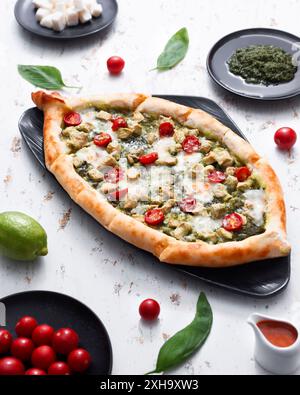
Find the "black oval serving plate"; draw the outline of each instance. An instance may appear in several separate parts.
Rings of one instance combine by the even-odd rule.
[[[212,269],[181,266],[170,266],[176,270],[179,270],[198,278],[210,284],[215,285],[236,292],[259,298],[272,296],[285,289],[289,282],[290,276],[290,257],[283,257],[249,264],[231,268],[217,269]],[[31,108],[24,112],[19,121],[19,128],[22,136],[30,150],[43,168],[45,168],[43,145],[43,113],[36,108]],[[233,130],[242,137],[246,139],[235,123],[231,119],[223,110],[220,106],[210,99],[200,97],[155,95],[190,107],[199,108],[209,113]]]
[[[98,18],[93,18],[93,20],[85,24],[80,24],[76,26],[67,28],[61,32],[56,32],[50,29],[43,27],[36,21],[35,14],[35,10],[32,4],[32,0],[18,0],[15,6],[15,16],[18,23],[26,30],[37,35],[50,39],[61,40],[80,38],[92,35],[99,32],[104,31],[110,27],[116,18],[118,11],[118,5],[116,0],[96,0],[103,5],[103,14]]]
[[[228,61],[237,49],[259,44],[266,45],[273,45],[281,48],[293,55],[300,50],[300,38],[286,32],[273,29],[259,28],[248,29],[235,32],[228,35],[223,38],[214,45],[209,54],[207,60],[207,68],[210,75],[217,84],[229,91],[243,97],[259,100],[279,100],[293,97],[300,94],[300,67],[299,67],[294,79],[288,83],[266,86],[262,84],[256,85],[247,83],[240,77],[233,74],[229,71]]]
[[[93,311],[85,305],[77,300],[69,296],[54,292],[46,291],[31,291],[14,294],[0,299],[0,302],[4,304],[6,309],[6,327],[11,333],[15,333],[15,325],[20,318],[27,315],[35,317],[40,324],[45,323],[51,325],[56,329],[64,327],[69,327],[77,331],[80,338],[80,346],[88,350],[92,358],[92,363],[86,374],[91,375],[107,375],[111,374],[112,368],[112,348],[109,336],[103,324]]]

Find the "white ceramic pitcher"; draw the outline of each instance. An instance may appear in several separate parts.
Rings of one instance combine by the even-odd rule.
[[[254,330],[256,342],[254,355],[256,360],[262,368],[274,374],[287,375],[294,373],[300,367],[300,340],[298,328],[291,322],[267,316],[265,316],[255,313],[248,318],[248,322]],[[267,339],[257,325],[260,321],[272,321],[291,325],[298,332],[298,337],[295,343],[289,347],[284,347],[284,348],[275,346]]]

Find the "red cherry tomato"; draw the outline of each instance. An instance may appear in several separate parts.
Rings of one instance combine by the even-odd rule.
[[[33,352],[32,355],[31,360],[33,367],[38,368],[43,370],[47,370],[51,364],[55,362],[56,358],[56,355],[54,351],[51,347],[47,345],[37,347]]]
[[[241,230],[243,226],[243,220],[241,216],[237,213],[233,213],[228,215],[223,219],[223,223],[222,225],[225,230],[232,232]]]
[[[151,321],[157,319],[160,313],[160,306],[157,301],[156,301],[152,299],[146,299],[140,304],[139,309],[140,316],[145,320]]]
[[[208,174],[208,178],[211,183],[222,183],[226,180],[226,176],[223,172],[219,171],[213,171]]]
[[[23,364],[19,359],[12,357],[5,357],[0,360],[0,375],[2,376],[15,375],[24,375],[25,373],[25,369]]]
[[[48,372],[49,375],[70,375],[71,373],[70,367],[69,367],[67,363],[58,361],[50,365]]]
[[[235,172],[235,176],[238,180],[239,182],[243,182],[247,180],[251,175],[252,174],[249,168],[245,166],[246,167],[241,167],[236,169]]]
[[[43,376],[48,374],[44,371],[44,370],[36,368],[32,368],[28,369],[25,373],[25,375],[38,376]]]
[[[158,154],[155,152],[154,152],[140,156],[139,160],[141,164],[145,165],[149,165],[155,162],[158,158]]]
[[[128,193],[128,188],[123,188],[125,189],[118,190],[109,194],[108,196],[108,200],[113,201],[120,201],[125,198],[125,197]]]
[[[11,334],[8,330],[0,329],[0,354],[4,354],[8,352],[11,346],[12,340],[13,339]]]
[[[100,147],[105,147],[112,141],[112,137],[107,133],[101,132],[101,133],[95,136],[94,139],[94,144]]]
[[[11,353],[14,357],[19,359],[24,362],[30,360],[32,354],[34,349],[34,344],[32,340],[28,338],[20,337],[14,340],[13,341],[11,347]]]
[[[107,67],[109,72],[114,75],[120,74],[124,68],[125,64],[125,62],[121,57],[117,56],[111,56],[107,61]]]
[[[19,337],[31,337],[33,331],[38,324],[34,317],[27,316],[23,316],[17,323],[15,329],[16,332]]]
[[[292,148],[295,144],[297,140],[297,136],[296,132],[292,129],[288,127],[283,127],[276,132],[274,138],[275,142],[281,150],[288,150]]]
[[[38,325],[34,330],[32,334],[32,339],[36,346],[44,345],[51,345],[54,332],[54,328],[46,324],[41,324],[43,325]]]
[[[79,113],[73,112],[68,112],[64,117],[64,121],[65,125],[69,127],[70,126],[77,126],[81,124],[82,120],[81,116]]]
[[[127,121],[122,117],[112,118],[112,130],[115,131],[116,131],[121,128],[127,128],[128,126]]]
[[[169,137],[173,136],[174,132],[174,126],[169,122],[163,122],[165,123],[161,123],[159,127],[159,132],[161,137]]]
[[[186,197],[188,198],[183,199],[179,204],[181,211],[186,212],[184,213],[189,213],[193,212],[195,208],[197,203],[195,198],[191,197]]]
[[[83,349],[76,349],[71,352],[68,357],[68,364],[72,371],[79,373],[82,373],[88,369],[91,363],[91,357],[88,351],[87,351]]]
[[[70,352],[78,347],[79,339],[78,335],[73,329],[67,328],[61,328],[54,333],[52,343],[54,349],[57,353],[65,355],[69,354]]]
[[[185,152],[189,154],[191,154],[195,152],[198,152],[201,145],[200,141],[199,140],[196,136],[191,135],[186,137],[182,144],[182,147]]]
[[[119,168],[112,168],[104,174],[104,178],[106,182],[116,184],[123,180],[125,175],[123,170]]]
[[[145,215],[145,221],[148,225],[155,226],[159,225],[163,222],[165,217],[163,212],[161,209],[157,208],[157,209],[148,210]]]

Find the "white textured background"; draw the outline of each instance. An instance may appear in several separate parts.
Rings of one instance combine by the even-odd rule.
[[[42,289],[64,292],[85,302],[100,316],[110,333],[114,354],[113,374],[140,374],[152,369],[159,349],[165,338],[180,329],[192,319],[198,295],[201,289],[207,293],[215,315],[214,326],[210,337],[202,350],[173,373],[208,374],[266,374],[255,363],[252,356],[254,341],[251,330],[245,322],[248,315],[254,311],[290,318],[300,310],[299,224],[300,220],[300,173],[299,144],[291,154],[278,152],[272,143],[275,129],[288,125],[300,131],[300,98],[272,104],[255,103],[232,96],[214,86],[207,74],[205,66],[208,51],[219,38],[235,30],[253,27],[274,27],[300,35],[299,18],[300,0],[253,0],[248,2],[237,0],[119,0],[119,14],[113,29],[104,37],[94,37],[71,43],[48,42],[25,32],[17,25],[13,14],[14,0],[0,0],[0,85],[2,98],[0,108],[0,210],[18,210],[26,212],[39,220],[48,231],[50,255],[36,263],[28,264],[14,263],[0,257],[0,296],[27,290]],[[67,82],[84,86],[84,92],[134,91],[150,93],[181,94],[207,96],[223,106],[244,132],[260,153],[268,157],[280,177],[285,193],[288,212],[289,237],[293,247],[291,284],[284,294],[264,301],[238,296],[213,288],[164,266],[158,266],[141,252],[105,231],[73,204],[52,178],[41,170],[20,139],[17,123],[22,112],[31,106],[30,95],[32,87],[18,76],[16,68],[17,63],[55,65],[61,70]],[[184,25],[189,29],[190,47],[185,60],[173,70],[163,73],[149,72],[169,37]],[[148,297],[156,298],[161,304],[161,318],[155,326],[145,326],[140,322],[137,311],[140,301]],[[126,59],[126,69],[120,78],[111,78],[106,71],[106,58],[117,53]]]

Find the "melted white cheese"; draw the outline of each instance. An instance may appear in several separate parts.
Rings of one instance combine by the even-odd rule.
[[[92,165],[96,168],[100,166],[104,158],[108,156],[108,154],[105,149],[99,147],[94,144],[91,144],[90,146],[82,148],[81,150],[77,151],[76,156],[80,159],[85,161]]]
[[[195,231],[201,233],[208,234],[212,232],[213,232],[222,226],[222,220],[215,220],[210,217],[206,216],[194,216],[192,220],[192,225]]]
[[[254,222],[257,226],[259,226],[263,225],[264,221],[264,214],[266,209],[265,192],[261,189],[259,190],[249,190],[244,193],[244,196],[246,200],[246,204],[248,209],[249,215],[253,218]]]
[[[169,151],[170,148],[175,148],[176,144],[176,143],[172,137],[166,137],[160,139],[153,144],[153,152],[157,152],[158,156],[160,160],[164,161],[170,158],[171,157],[172,159],[172,156]]]
[[[201,160],[203,155],[200,153],[187,154],[184,152],[179,152],[177,156],[177,160],[178,160],[177,164],[174,168],[176,172],[183,172],[191,170],[192,166],[198,163],[200,163]]]

